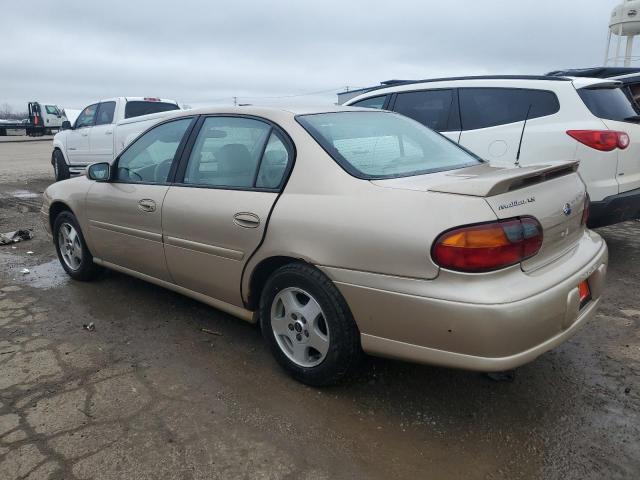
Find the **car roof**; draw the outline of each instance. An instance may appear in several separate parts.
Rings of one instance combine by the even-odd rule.
[[[267,117],[276,114],[284,114],[292,116],[309,114],[330,113],[349,111],[358,111],[371,112],[372,110],[367,108],[343,106],[341,105],[304,105],[273,107],[248,105],[236,106],[227,106],[215,105],[213,106],[204,106],[187,110],[180,110],[164,112],[166,117],[177,117],[197,115],[230,114],[248,115],[263,116]]]
[[[545,88],[552,89],[560,83],[572,84],[577,89],[591,87],[601,83],[603,87],[607,84],[613,87],[621,84],[610,79],[578,77],[542,76],[534,75],[500,75],[498,76],[475,76],[442,78],[414,81],[400,81],[394,84],[387,83],[370,89],[364,89],[360,95],[347,99],[347,103],[385,94],[399,92],[433,88],[460,88],[464,86],[471,87],[481,87],[492,86],[504,88],[531,88],[535,85],[539,88]]]

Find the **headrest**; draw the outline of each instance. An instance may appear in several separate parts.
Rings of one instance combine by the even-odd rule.
[[[230,174],[251,173],[254,167],[250,152],[246,146],[242,144],[226,144],[217,152],[218,166],[218,171],[223,174]]]

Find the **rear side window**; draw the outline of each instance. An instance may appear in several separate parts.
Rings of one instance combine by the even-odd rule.
[[[559,101],[553,92],[542,90],[498,88],[462,88],[460,92],[460,102],[462,129],[467,130],[485,128],[523,121],[527,116],[527,112],[530,108],[528,119],[543,117],[557,113],[560,108]]]
[[[180,109],[178,105],[172,103],[149,101],[128,101],[125,107],[125,118],[130,118],[155,113],[176,110]]]
[[[389,96],[383,95],[385,96],[379,96],[365,99],[355,103],[354,103],[349,106],[359,107],[379,109],[382,109],[388,97]]]
[[[99,125],[112,124],[113,120],[116,102],[112,101],[108,102],[103,102],[99,104],[96,117],[95,125]]]
[[[426,91],[399,93],[396,98],[393,108],[396,112],[409,117],[436,131],[458,130],[457,122],[450,122],[454,100],[454,92],[451,90],[431,90]],[[457,119],[457,111],[455,116]]]
[[[621,89],[617,88],[608,88],[590,89],[584,88],[578,90],[578,94],[591,112],[598,118],[620,121],[634,117],[638,115],[631,102]]]
[[[206,118],[196,140],[187,165],[183,183],[187,184],[225,188],[262,188],[275,189],[281,185],[289,160],[289,153],[282,140],[269,123],[255,119],[223,116]]]

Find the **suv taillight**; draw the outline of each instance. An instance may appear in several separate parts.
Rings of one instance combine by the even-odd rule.
[[[566,133],[576,140],[591,148],[601,151],[611,151],[617,148],[624,149],[628,147],[630,142],[630,139],[627,133],[619,131],[603,130],[568,130]]]
[[[447,231],[440,235],[434,243],[432,249],[432,256],[436,264],[443,268],[464,272],[485,272],[501,269],[518,263],[537,254],[542,244],[543,238],[542,226],[534,217],[521,217],[488,223],[460,227]]]

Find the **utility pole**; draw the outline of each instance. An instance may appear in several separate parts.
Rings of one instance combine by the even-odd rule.
[[[234,106],[237,106],[237,96],[234,96],[233,98],[234,102]]]

